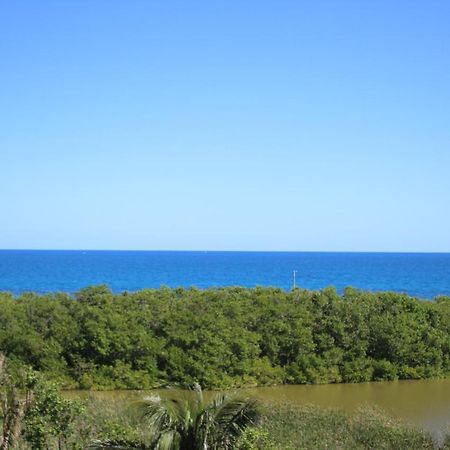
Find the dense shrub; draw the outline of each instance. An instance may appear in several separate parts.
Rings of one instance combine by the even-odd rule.
[[[317,292],[296,289],[290,292],[274,288],[170,289],[145,290],[134,293],[113,294],[105,285],[85,289],[74,296],[62,293],[43,295],[28,293],[17,297],[0,292],[0,352],[6,353],[12,362],[25,363],[68,388],[138,389],[178,382],[190,383],[197,381],[206,387],[222,387],[290,383],[329,383],[422,378],[447,376],[450,371],[450,298],[441,297],[433,301],[423,301],[397,293],[368,293],[349,288],[341,296],[332,288]]]

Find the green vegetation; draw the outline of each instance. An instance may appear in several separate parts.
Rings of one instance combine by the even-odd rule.
[[[372,450],[430,450],[434,449],[450,450],[450,434],[444,442],[434,443],[431,435],[391,420],[380,412],[362,408],[353,416],[334,410],[326,410],[313,407],[298,407],[274,405],[269,407],[263,407],[261,424],[247,429],[232,449],[239,450]],[[149,432],[149,423],[139,415],[133,405],[114,400],[102,401],[91,397],[82,407],[82,412],[73,418],[69,434],[62,438],[53,434],[45,428],[38,441],[30,440],[30,435],[23,430],[9,450],[78,450],[90,448],[113,448],[125,450],[140,449],[158,449],[152,443],[153,436]],[[185,447],[176,446],[170,447],[161,447],[170,450],[181,450]],[[36,442],[41,443],[43,438],[45,443],[43,447],[36,446]],[[99,440],[110,445],[101,447]],[[218,445],[217,450],[225,449]],[[209,445],[207,449],[215,449]]]
[[[433,301],[423,301],[397,293],[367,293],[348,288],[341,297],[332,287],[316,293],[297,289],[291,292],[273,288],[173,289],[165,288],[114,295],[105,285],[82,290],[73,297],[63,293],[43,295],[29,293],[16,297],[8,293],[0,293],[0,350],[10,358],[12,364],[29,366],[66,388],[99,389],[142,389],[176,383],[198,383],[207,388],[217,388],[288,383],[330,383],[422,378],[447,376],[450,372],[450,298],[438,298]]]
[[[193,391],[167,390],[161,395],[130,403],[116,399],[102,400],[91,394],[85,401],[65,398],[54,383],[46,381],[41,375],[7,362],[0,353],[0,450],[79,450],[86,449],[159,450],[321,450],[325,448],[345,450],[379,449],[384,450],[428,450],[435,449],[450,450],[450,434],[435,443],[429,434],[393,421],[378,411],[362,409],[352,416],[336,410],[325,410],[310,406],[303,407],[275,404],[258,405],[255,401],[229,394],[219,394],[205,402],[199,385]]]
[[[308,450],[338,449],[343,450],[363,450],[367,449],[388,450],[450,449],[450,435],[445,442],[435,443],[429,434],[391,419],[380,411],[368,408],[359,409],[354,415],[348,415],[338,410],[328,409],[322,409],[311,406],[296,407],[292,406],[274,405],[266,411],[264,423],[256,431],[256,435],[260,435],[252,449],[257,450],[295,450],[299,449]]]
[[[92,449],[124,448],[128,449],[193,450],[203,450],[207,449],[216,450],[231,450],[235,449],[242,435],[248,427],[255,425],[259,416],[259,411],[255,401],[225,394],[217,396],[208,403],[203,400],[203,394],[200,386],[196,384],[192,392],[175,391],[167,392],[167,397],[154,397],[140,402],[135,406],[140,412],[142,417],[148,425],[151,438],[148,442],[123,439],[111,439],[99,441],[88,447]]]
[[[0,352],[0,423],[2,431],[0,438],[0,450],[31,448],[35,450],[46,450],[52,448],[82,449],[73,442],[73,438],[77,433],[75,422],[86,412],[80,402],[63,398],[56,384],[45,381],[43,377],[28,369],[12,364]]]

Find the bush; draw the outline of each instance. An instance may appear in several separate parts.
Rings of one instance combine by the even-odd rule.
[[[73,298],[65,294],[25,294],[15,298],[8,294],[0,293],[0,349],[18,364],[30,366],[67,388],[98,389],[145,389],[176,383],[200,382],[204,387],[221,388],[288,383],[327,383],[354,382],[447,376],[450,372],[450,298],[439,298],[436,302],[422,301],[396,293],[370,293],[349,289],[340,297],[334,289],[312,292],[297,289],[291,292],[271,288],[175,289],[146,290],[134,293],[114,294],[105,286],[86,288]]]

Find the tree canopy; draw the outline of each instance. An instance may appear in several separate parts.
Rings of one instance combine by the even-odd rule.
[[[25,364],[69,388],[142,389],[180,382],[192,384],[197,381],[204,387],[217,388],[288,383],[330,383],[421,378],[445,376],[450,372],[450,298],[443,297],[430,301],[424,301],[402,294],[387,292],[370,293],[349,288],[340,296],[333,287],[318,291],[294,290],[289,292],[275,288],[176,289],[165,288],[113,294],[107,286],[95,286],[84,289],[73,296],[63,293],[40,295],[30,292],[16,297],[9,293],[0,293],[0,351],[8,356],[12,364]]]

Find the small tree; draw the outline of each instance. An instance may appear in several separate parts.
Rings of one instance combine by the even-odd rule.
[[[256,423],[259,417],[259,413],[256,401],[236,396],[232,396],[224,394],[216,396],[211,402],[205,402],[201,388],[197,383],[192,392],[177,393],[166,398],[154,397],[138,403],[138,407],[144,419],[148,421],[153,440],[149,443],[112,440],[93,443],[90,449],[106,449],[110,448],[126,450],[138,449],[145,450],[149,449],[170,450],[229,450],[233,449],[246,428]]]
[[[83,408],[79,402],[63,398],[55,384],[47,382],[30,369],[26,369],[22,366],[17,367],[9,365],[4,354],[0,354],[0,404],[2,419],[2,432],[0,438],[0,450],[7,450],[14,447],[21,433],[33,450],[43,450],[49,448],[50,443],[55,444],[58,449],[67,448],[67,441],[74,430],[75,419],[83,412]]]
[[[47,382],[41,380],[37,384],[35,388],[34,398],[26,412],[24,424],[24,437],[30,444],[34,450],[46,450],[49,446],[50,441],[54,441],[58,449],[67,448],[68,440],[75,430],[74,429],[75,420],[85,411],[80,402],[72,400],[66,399],[61,395],[56,384]]]

